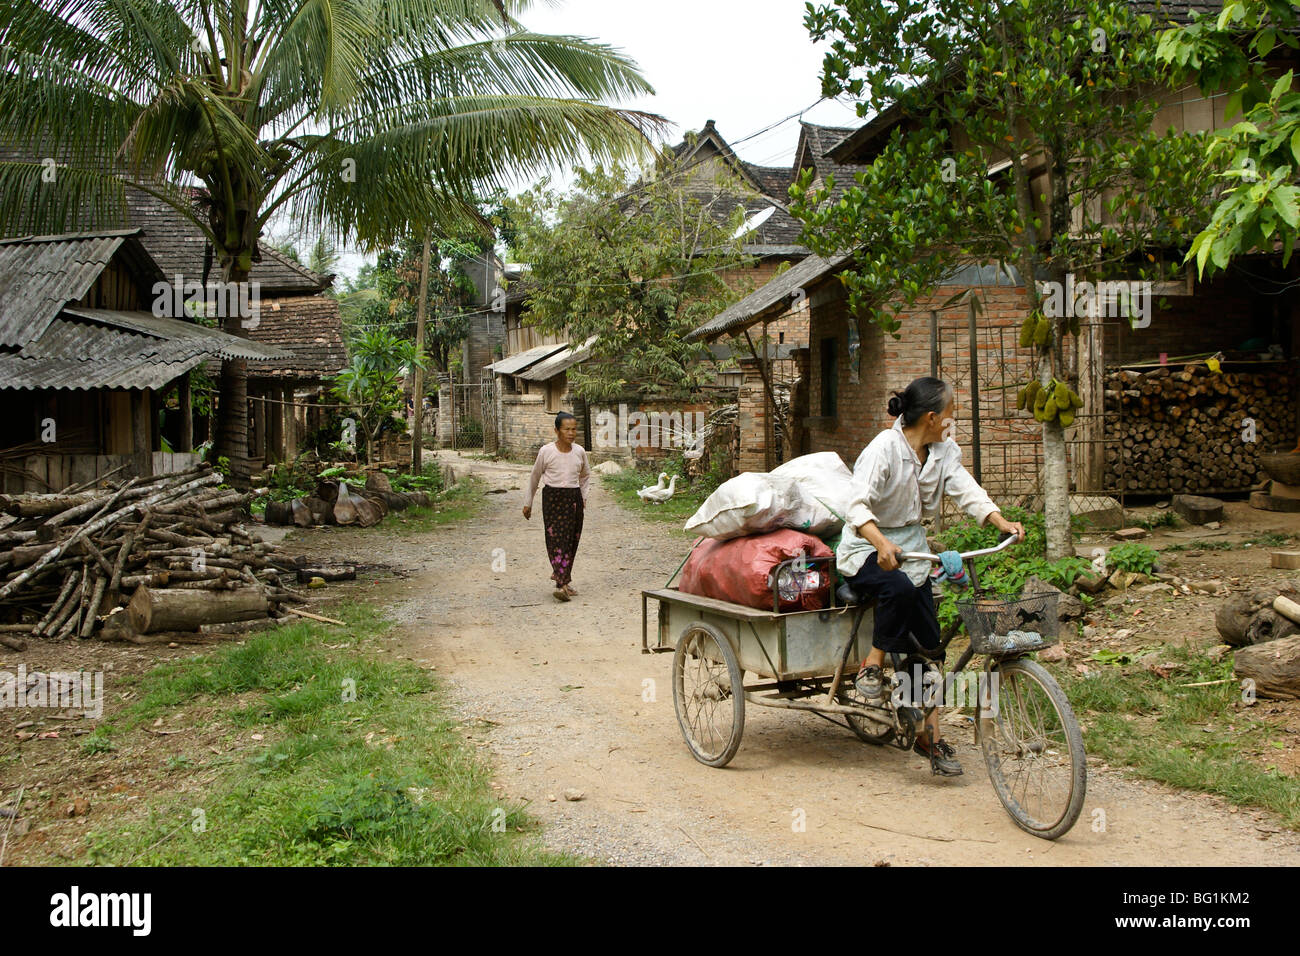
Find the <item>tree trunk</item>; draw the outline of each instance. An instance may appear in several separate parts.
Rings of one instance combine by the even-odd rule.
[[[409,423],[412,435],[412,473],[418,475],[422,473],[423,407],[424,375],[423,368],[417,364],[413,370],[412,409],[413,421]],[[417,359],[423,354],[427,308],[427,298],[431,243],[427,233],[423,245],[419,286],[419,297],[417,305],[416,349]]]
[[[247,361],[239,359],[224,359],[222,365],[219,388],[218,418],[211,461],[215,465],[220,457],[228,457],[232,473],[232,484],[238,487],[248,487],[251,473],[248,449],[248,400]],[[228,334],[246,339],[251,338],[243,316],[234,314],[224,317],[221,328]],[[237,268],[233,261],[222,270],[226,282],[240,283],[248,280],[249,270]]]
[[[1043,486],[1047,558],[1053,561],[1073,555],[1073,548],[1069,510],[1069,481],[1064,430],[1057,420],[1043,424]]]

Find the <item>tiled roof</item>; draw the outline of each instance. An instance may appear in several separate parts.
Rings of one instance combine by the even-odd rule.
[[[263,293],[259,315],[259,324],[247,333],[254,341],[278,347],[292,354],[290,359],[249,365],[249,378],[317,378],[335,375],[347,364],[347,354],[341,331],[341,322],[338,301],[326,295],[300,295],[282,298],[269,298]]]
[[[135,189],[127,189],[127,225],[139,227],[143,230],[142,241],[168,278],[180,273],[186,278],[201,281],[206,266],[213,281],[221,279],[219,263],[207,251],[206,239],[196,226],[181,213],[161,200]],[[328,287],[332,280],[303,267],[264,243],[259,243],[261,261],[253,264],[248,281],[259,283],[261,295],[313,293]]]
[[[0,389],[158,388],[205,360],[226,357],[256,361],[287,358],[290,353],[181,319],[158,317],[150,313],[77,306],[109,263],[117,258],[144,286],[163,276],[142,245],[135,230],[85,233],[0,240],[0,338],[9,351],[0,355]]]
[[[1151,15],[1156,26],[1162,26],[1167,24],[1182,25],[1190,23],[1196,14],[1217,16],[1223,6],[1222,0],[1169,0],[1130,0],[1130,5],[1135,13]]]
[[[759,184],[763,194],[773,197],[783,204],[789,202],[788,188],[792,181],[791,167],[765,167],[743,162],[744,168],[750,173]]]
[[[829,127],[803,122],[795,160],[798,170],[809,166],[813,167],[815,179],[823,182],[830,177],[835,178],[831,200],[837,199],[843,191],[854,183],[855,166],[842,164],[829,156],[830,150],[854,132],[855,128]]]
[[[794,293],[824,279],[843,266],[850,256],[842,255],[827,259],[814,255],[810,255],[684,337],[686,342],[712,338],[725,334],[737,332],[768,316],[775,317],[788,310]]]

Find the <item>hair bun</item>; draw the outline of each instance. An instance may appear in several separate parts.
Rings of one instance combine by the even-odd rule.
[[[896,394],[889,399],[887,408],[889,416],[897,417],[901,415],[903,411],[903,403],[901,397]]]

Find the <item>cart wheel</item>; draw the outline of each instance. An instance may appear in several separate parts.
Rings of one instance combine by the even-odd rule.
[[[685,741],[697,760],[711,767],[723,767],[733,758],[740,744],[744,720],[743,676],[731,643],[709,624],[697,622],[688,626],[679,637],[673,660],[673,693],[676,715]]]
[[[857,737],[867,744],[884,745],[890,742],[894,735],[894,731],[892,727],[853,715],[844,714],[845,719],[849,727]],[[847,706],[865,706],[865,700],[850,681],[846,687],[841,689],[838,696],[839,702]]]
[[[1019,827],[1035,836],[1054,840],[1070,830],[1082,810],[1086,788],[1086,758],[1081,732],[1066,696],[1052,676],[1037,662],[1021,658],[994,664],[991,673],[998,676],[995,688],[996,716],[979,718],[979,740],[996,794]]]

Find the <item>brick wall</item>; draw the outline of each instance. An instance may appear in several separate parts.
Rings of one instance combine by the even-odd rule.
[[[719,404],[727,404],[732,400],[731,389],[716,389],[707,401],[681,402],[650,400],[635,396],[590,406],[592,444],[589,449],[593,462],[615,460],[621,463],[648,466],[668,456],[681,454],[683,450],[680,436],[672,445],[672,437],[682,435],[677,429],[677,421],[682,420],[684,429],[692,432]],[[602,445],[598,437],[601,433],[602,414],[607,414],[615,442],[645,442],[644,444]],[[670,422],[671,435],[665,438],[659,425],[665,421]],[[646,414],[646,419],[632,419],[636,413]],[[644,421],[647,427],[643,432],[636,427]]]
[[[897,341],[869,325],[862,329],[860,383],[850,384],[847,354],[847,299],[837,287],[827,284],[814,296],[810,332],[808,447],[813,451],[836,450],[850,467],[871,438],[894,423],[886,410],[890,390],[904,388],[913,378],[931,374],[929,309],[937,307],[961,289],[940,288],[905,315]],[[981,482],[996,499],[1008,504],[1020,493],[1035,490],[1041,462],[1041,425],[1015,410],[1015,389],[995,386],[1024,382],[1030,373],[1030,353],[1014,347],[1025,309],[1022,287],[983,288],[984,312],[976,319],[981,412]],[[1171,357],[1233,348],[1255,336],[1292,348],[1291,309],[1283,296],[1257,296],[1239,281],[1221,280],[1197,289],[1195,297],[1167,297],[1168,309],[1153,308],[1148,327],[1129,329],[1125,320],[1112,318],[1102,323],[1102,363],[1106,366],[1156,361],[1162,351]],[[971,419],[970,354],[965,304],[939,314],[939,372],[957,391],[957,440],[963,449],[963,462],[974,472]],[[834,338],[837,360],[838,413],[830,419],[820,419],[822,392],[822,338]],[[1084,445],[1076,443],[1087,409],[1068,433],[1070,461],[1083,461]],[[1087,474],[1071,465],[1071,473],[1079,488],[1090,487]]]
[[[555,440],[554,419],[560,409],[573,413],[578,421],[578,443],[584,444],[585,416],[582,404],[576,401],[572,393],[566,387],[558,409],[548,409],[544,389],[528,394],[499,395],[499,455],[526,460],[534,458],[541,446]]]
[[[961,290],[942,286],[904,315],[898,340],[867,323],[861,325],[859,384],[850,382],[847,328],[847,300],[837,287],[822,287],[831,290],[812,299],[809,365],[809,451],[836,451],[850,468],[868,443],[895,420],[886,413],[890,391],[904,389],[914,378],[931,375],[930,312]],[[987,383],[1001,379],[1004,335],[1016,336],[1025,313],[1023,288],[989,287],[982,290],[985,311],[977,318],[977,345],[981,391],[981,438],[986,447],[999,442],[1008,443],[1009,456],[984,457],[984,484],[995,496],[1010,476],[1000,472],[1035,473],[1037,464],[1032,450],[1038,434],[1037,422],[995,417],[1003,414],[1003,393],[988,393]],[[966,305],[940,313],[941,341],[950,345],[942,353],[940,373],[956,390],[957,442],[963,446],[963,462],[973,469],[969,422],[971,405]],[[823,384],[821,340],[829,336],[835,340],[837,387],[836,415],[821,417]],[[1014,415],[1014,392],[1010,392],[1010,411]]]
[[[462,346],[462,357],[465,380],[471,382],[478,382],[484,366],[493,363],[496,359],[494,351],[497,345],[505,345],[505,316],[503,312],[487,311],[470,315],[470,330]]]

